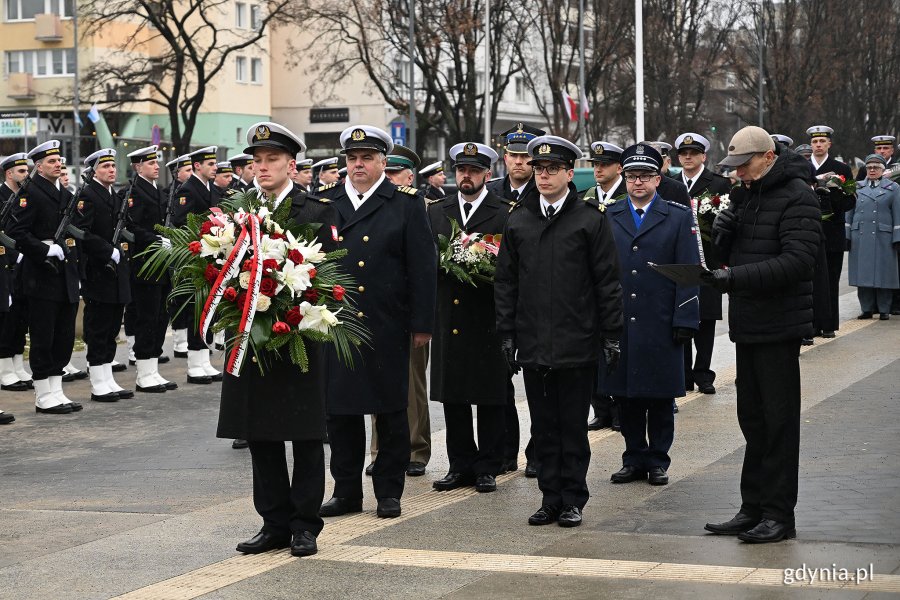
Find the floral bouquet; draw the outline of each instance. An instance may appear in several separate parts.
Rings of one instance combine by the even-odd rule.
[[[729,194],[713,194],[707,191],[697,197],[692,199],[692,208],[696,215],[697,223],[700,233],[702,239],[707,242],[712,242],[712,225],[715,218],[722,210],[727,209],[730,205]]]
[[[140,274],[158,275],[171,268],[173,284],[172,298],[183,298],[182,310],[193,298],[201,336],[205,339],[208,331],[229,331],[226,371],[238,377],[249,346],[262,373],[275,354],[285,347],[292,363],[305,372],[309,369],[305,341],[333,344],[339,358],[352,367],[354,349],[369,340],[368,332],[357,318],[349,290],[354,287],[354,280],[339,269],[338,262],[347,250],[324,252],[315,235],[321,224],[297,224],[288,218],[291,202],[283,202],[272,212],[271,203],[253,189],[232,196],[205,215],[188,214],[186,226],[178,228],[155,227],[170,243],[170,247],[157,243],[144,252],[149,257]]]
[[[857,184],[856,180],[848,180],[845,176],[837,174],[833,172],[829,172],[816,176],[819,187],[820,185],[829,189],[840,189],[843,194],[849,196],[856,196]]]
[[[439,257],[439,265],[445,272],[454,276],[461,282],[477,286],[478,280],[492,284],[501,240],[501,234],[486,234],[476,233],[468,234],[462,231],[456,220],[450,218],[451,228],[451,233],[449,237],[442,234],[438,235]]]

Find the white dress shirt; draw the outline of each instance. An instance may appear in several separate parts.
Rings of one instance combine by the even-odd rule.
[[[461,193],[459,196],[459,204],[463,222],[462,225],[465,225],[469,219],[475,212],[488,193],[487,187],[484,186],[480,194],[474,201],[468,202],[471,207],[467,217],[464,207],[467,203]]]
[[[349,177],[346,178],[345,183],[345,190],[354,207],[354,210],[358,210],[362,205],[375,191],[382,183],[385,179],[385,175],[383,173],[376,183],[370,187],[368,191],[362,194],[355,189],[352,184]]]
[[[553,203],[551,203],[541,194],[540,199],[541,209],[544,216],[547,216],[547,208],[552,205],[555,210],[555,215],[559,212],[563,206],[566,200],[567,196],[564,196],[560,199]]]
[[[599,197],[600,204],[610,200],[614,197],[612,196],[622,183],[623,179],[621,175],[619,175],[617,180],[613,184],[608,191],[609,192],[604,192],[598,184],[597,186],[597,190]]]
[[[683,169],[681,173],[684,185],[688,188],[688,192],[690,193],[691,189],[696,183],[698,179],[705,169],[705,165],[701,164],[700,170],[692,177],[688,177]],[[687,183],[690,179],[690,185]]]

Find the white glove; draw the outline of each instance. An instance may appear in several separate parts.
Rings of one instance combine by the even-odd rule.
[[[11,306],[13,302],[12,296],[10,295],[9,294],[8,301],[8,306]]]
[[[118,248],[113,248],[111,259],[114,263],[119,264],[121,256],[119,251]]]
[[[17,264],[22,262],[24,255],[20,253],[19,254],[16,261]]]
[[[172,247],[171,242],[168,238],[164,237],[160,237],[160,241],[163,248],[170,250]]]
[[[65,260],[65,256],[62,247],[57,244],[53,243],[48,248],[47,258],[54,257],[60,260]]]

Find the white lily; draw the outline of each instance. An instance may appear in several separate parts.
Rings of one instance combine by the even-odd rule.
[[[322,244],[317,242],[311,244],[301,237],[296,239],[289,230],[286,234],[286,242],[288,251],[293,250],[299,250],[303,256],[305,262],[309,262],[318,263],[325,259],[325,253],[321,252]]]
[[[325,334],[329,333],[329,329],[339,324],[337,317],[325,305],[313,305],[305,301],[300,304],[300,308],[303,318],[298,325],[298,329],[316,331]]]
[[[288,249],[287,245],[283,239],[273,239],[267,235],[262,237],[260,244],[260,252],[263,256],[263,259],[275,259],[280,263],[284,262]]]
[[[312,264],[306,263],[297,265],[291,261],[286,261],[283,266],[280,273],[275,277],[280,283],[290,288],[294,296],[298,296],[311,286],[311,279],[309,273],[314,268]]]
[[[235,240],[234,229],[234,225],[230,223],[224,227],[216,227],[211,231],[215,232],[201,236],[201,256],[225,256],[230,252],[234,245]]]

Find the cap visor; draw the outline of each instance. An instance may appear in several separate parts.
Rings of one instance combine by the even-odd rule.
[[[659,174],[659,169],[651,165],[643,164],[633,164],[623,167],[623,171],[633,171],[637,170],[642,171],[648,171],[653,172]]]
[[[339,154],[345,154],[351,151],[358,150],[371,150],[382,153],[386,154],[387,152],[384,147],[378,147],[373,144],[361,144],[357,145],[353,145],[341,150]]]
[[[293,156],[299,152],[299,148],[295,150],[289,148],[280,143],[267,141],[260,141],[246,148],[242,151],[247,154],[253,154],[253,151],[258,148],[268,148],[283,151]]]
[[[484,163],[474,158],[461,157],[455,161],[455,165],[468,165],[478,167],[486,170],[490,168],[484,165]]]
[[[727,155],[723,160],[718,163],[718,166],[735,167],[741,166],[747,163],[756,153],[748,153],[746,154]]]
[[[506,146],[506,152],[510,153],[514,153],[527,154],[527,143],[511,143]]]

